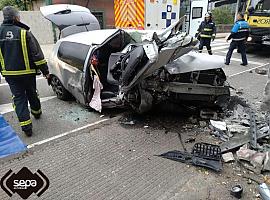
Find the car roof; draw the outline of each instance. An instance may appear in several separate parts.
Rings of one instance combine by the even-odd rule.
[[[66,41],[78,43],[88,45],[97,44],[101,44],[111,36],[116,33],[119,29],[104,29],[102,30],[96,30],[74,34],[61,39],[61,41]]]

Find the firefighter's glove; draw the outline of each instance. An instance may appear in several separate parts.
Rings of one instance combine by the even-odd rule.
[[[215,36],[212,36],[212,42],[215,40]]]

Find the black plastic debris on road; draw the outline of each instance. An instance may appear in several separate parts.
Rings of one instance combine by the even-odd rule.
[[[157,155],[160,157],[180,162],[188,164],[191,164],[195,166],[205,167],[206,168],[211,169],[218,172],[222,170],[221,154],[221,150],[219,146],[211,144],[205,143],[196,143],[193,148],[192,153],[190,153],[186,151],[180,151],[176,150],[167,152],[160,155]]]

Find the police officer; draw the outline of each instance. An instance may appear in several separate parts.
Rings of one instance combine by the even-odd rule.
[[[228,65],[229,65],[233,50],[237,48],[240,53],[241,53],[242,61],[241,65],[245,66],[249,64],[248,63],[246,53],[246,48],[245,43],[249,35],[249,26],[248,22],[245,21],[244,16],[243,14],[239,13],[237,16],[237,20],[234,25],[231,31],[231,33],[227,39],[227,43],[228,41],[228,40],[232,39],[232,41],[230,44],[230,46],[226,56],[225,64]]]
[[[9,85],[13,98],[14,108],[18,117],[22,129],[28,137],[32,135],[32,122],[30,117],[30,113],[28,109],[28,100],[30,105],[32,115],[37,119],[39,118],[42,113],[40,101],[36,89],[36,74],[39,69],[48,80],[49,78],[49,73],[46,61],[44,58],[42,51],[36,39],[29,30],[28,26],[20,22],[19,12],[13,6],[7,6],[2,9],[4,20],[0,28],[0,70]]]
[[[213,42],[214,41],[216,33],[216,28],[215,24],[212,20],[212,14],[209,12],[208,11],[205,15],[205,20],[201,22],[200,26],[199,27],[195,36],[196,37],[200,40],[199,49],[199,53],[202,53],[203,46],[207,46],[206,47],[208,51],[209,55],[212,55],[211,44],[211,38]]]

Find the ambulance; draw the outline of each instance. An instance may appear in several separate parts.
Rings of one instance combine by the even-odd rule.
[[[179,20],[179,18],[185,15],[185,22],[183,27],[183,31],[190,33],[189,34],[194,36],[200,24],[204,19],[204,16],[208,9],[208,0],[144,0],[114,0],[115,20],[115,27],[118,28],[130,29],[147,30],[159,30],[164,29],[168,27],[173,23]]]

